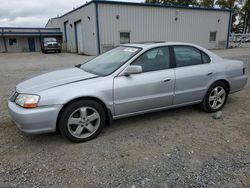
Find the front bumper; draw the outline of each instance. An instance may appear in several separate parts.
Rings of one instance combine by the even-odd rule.
[[[13,121],[14,121],[17,127],[23,132],[30,134],[36,134],[52,132],[56,131],[56,124],[58,115],[62,107],[62,105],[57,105],[42,107],[40,107],[32,109],[25,109],[15,104],[14,102],[8,101],[8,106],[9,112]]]
[[[61,48],[59,47],[45,47],[44,50],[61,50]]]

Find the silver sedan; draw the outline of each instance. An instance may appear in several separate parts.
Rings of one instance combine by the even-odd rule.
[[[243,63],[236,60],[226,60],[199,46],[185,43],[146,43],[142,44],[129,44],[119,46],[95,58],[84,64],[69,69],[59,70],[44,74],[27,80],[21,83],[16,86],[16,91],[10,98],[8,102],[9,111],[13,120],[19,129],[26,133],[34,134],[52,132],[58,130],[68,139],[75,142],[83,142],[92,139],[98,135],[106,124],[110,124],[115,119],[156,111],[177,107],[196,104],[200,104],[201,108],[207,112],[215,112],[223,108],[227,100],[228,94],[239,91],[244,88],[247,82],[247,77]]]

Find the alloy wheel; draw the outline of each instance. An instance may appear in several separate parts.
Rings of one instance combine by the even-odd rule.
[[[68,130],[72,136],[76,137],[77,138],[85,138],[89,137],[95,133],[98,129],[100,125],[101,121],[100,115],[97,110],[91,107],[84,106],[86,107],[81,107],[72,112],[68,120],[67,125]]]
[[[218,86],[214,88],[211,92],[209,96],[209,103],[210,107],[214,110],[218,109],[222,106],[223,106],[224,103],[226,98],[226,92],[224,88],[220,86]]]

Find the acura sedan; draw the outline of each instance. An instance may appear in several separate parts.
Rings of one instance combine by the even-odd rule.
[[[184,43],[165,43],[158,43],[130,44],[119,46],[81,65],[72,68],[50,72],[27,80],[17,85],[15,93],[8,99],[8,106],[11,117],[19,129],[26,133],[33,134],[53,132],[59,130],[63,136],[74,142],[83,142],[94,138],[101,132],[105,124],[109,124],[114,120],[120,118],[188,105],[199,104],[205,112],[215,112],[222,109],[226,103],[228,95],[243,89],[247,82],[247,77],[243,63],[241,61],[224,59],[205,49],[196,45]]]

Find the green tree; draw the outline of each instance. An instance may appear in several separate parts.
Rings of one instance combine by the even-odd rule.
[[[146,0],[145,3],[149,3],[160,4],[162,3],[161,0]]]
[[[201,0],[199,4],[201,5],[199,6],[206,7],[214,7],[215,1],[216,0]]]
[[[200,4],[196,1],[198,0],[147,0],[144,2],[149,3],[155,3],[160,4],[173,5],[188,6],[190,5],[195,6],[199,5]]]
[[[217,5],[222,8],[227,8],[231,9],[236,8],[234,7],[238,5],[236,4],[240,1],[238,0],[218,0],[216,1],[216,5]]]
[[[240,15],[239,24],[236,26],[237,32],[244,33],[250,33],[250,0],[246,0],[246,1],[239,15]]]

